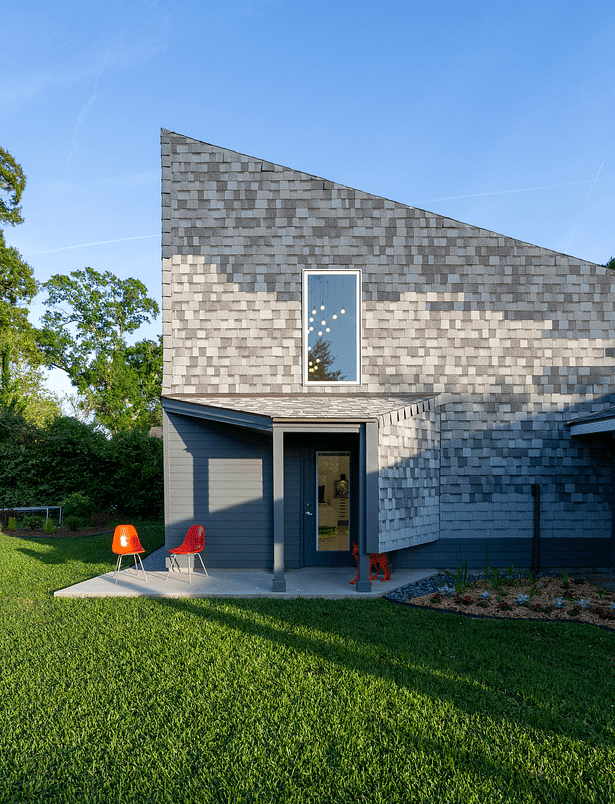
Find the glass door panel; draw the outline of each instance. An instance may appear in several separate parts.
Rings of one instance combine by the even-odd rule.
[[[317,552],[340,551],[350,551],[350,513],[351,509],[350,490],[350,467],[351,463],[349,451],[317,451],[317,462],[318,518],[317,522],[316,547]]]

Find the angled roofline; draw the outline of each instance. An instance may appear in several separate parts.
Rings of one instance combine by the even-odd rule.
[[[300,428],[331,430],[354,428],[366,423],[385,425],[398,423],[433,408],[439,394],[429,393],[385,394],[290,394],[286,395],[268,394],[179,394],[162,395],[162,409],[167,412],[271,433],[275,428],[290,429]],[[331,410],[330,402],[355,402],[362,399],[373,402],[379,398],[389,400],[395,404],[388,404],[385,409],[378,405],[362,410],[352,409],[346,412]],[[271,410],[271,401],[279,399],[282,404],[292,400],[297,402],[298,410],[294,412]],[[266,403],[267,410],[258,410],[259,403]]]
[[[188,140],[253,161],[301,174],[313,179],[335,185],[340,188],[368,195],[399,206],[416,210],[426,215],[435,217],[450,221],[461,226],[465,226],[484,233],[520,243],[524,245],[590,265],[608,270],[605,266],[573,255],[551,249],[473,224],[458,220],[443,214],[427,210],[368,191],[346,185],[331,179],[316,175],[300,169],[294,168],[259,157],[254,156],[179,133],[169,129],[161,128],[161,139],[166,136],[176,136]]]

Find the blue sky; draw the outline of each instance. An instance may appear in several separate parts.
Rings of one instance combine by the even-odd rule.
[[[126,0],[45,2],[24,0],[3,11],[3,54],[0,85],[0,144],[22,164],[29,181],[23,199],[24,225],[5,231],[8,243],[17,247],[41,280],[87,266],[142,280],[160,302],[160,131],[161,127],[601,264],[615,254],[614,64],[615,6],[612,0],[485,2],[440,2],[340,0]],[[160,322],[139,332],[139,337],[154,337]],[[69,390],[56,373],[53,387]],[[43,308],[35,303],[33,321]]]

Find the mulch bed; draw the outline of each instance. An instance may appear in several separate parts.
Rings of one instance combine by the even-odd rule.
[[[615,610],[610,604],[615,602],[615,592],[580,577],[545,576],[534,581],[522,578],[499,584],[497,589],[487,580],[466,585],[458,594],[452,591],[447,594],[432,593],[416,597],[409,597],[404,601],[392,601],[415,608],[421,608],[478,619],[488,618],[578,622],[596,625],[611,631],[615,631]],[[560,607],[555,606],[555,598],[560,600]],[[519,596],[526,599],[519,603]],[[485,598],[481,598],[481,592],[485,594]],[[583,600],[585,608],[580,605]]]

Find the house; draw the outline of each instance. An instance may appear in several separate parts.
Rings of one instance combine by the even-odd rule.
[[[210,566],[271,568],[274,590],[285,590],[285,571],[307,565],[353,565],[352,542],[359,544],[359,591],[369,590],[368,553],[387,551],[393,567],[450,567],[467,559],[469,567],[499,566],[604,567],[613,565],[613,428],[576,434],[569,422],[598,414],[615,404],[615,299],[612,292],[613,273],[606,268],[275,164],[162,130],[162,162],[165,502],[167,547],[179,545],[188,525],[198,520],[207,527],[206,563]]]

